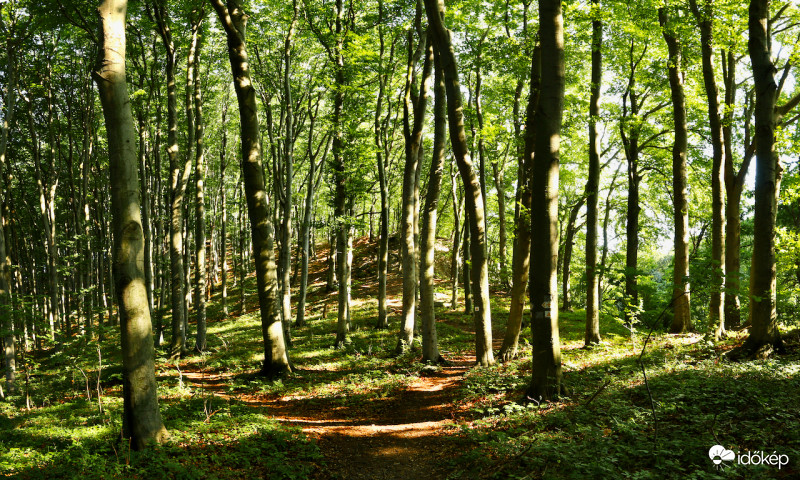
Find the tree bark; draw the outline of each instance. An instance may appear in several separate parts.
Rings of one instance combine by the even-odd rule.
[[[709,312],[709,327],[716,341],[725,333],[725,318],[722,286],[726,276],[725,239],[725,209],[723,161],[723,130],[719,105],[719,94],[713,64],[713,0],[705,0],[702,12],[698,7],[696,0],[690,0],[690,5],[699,27],[701,35],[701,50],[704,85],[708,102],[709,125],[711,132],[712,156],[712,272]]]
[[[402,318],[396,353],[399,354],[411,347],[413,343],[417,305],[416,299],[419,277],[418,273],[416,233],[418,229],[418,198],[422,133],[426,111],[430,75],[433,58],[433,46],[421,32],[417,52],[425,54],[420,87],[418,96],[412,92],[416,75],[414,71],[418,54],[414,52],[413,41],[413,32],[408,32],[408,56],[407,71],[404,95],[404,116],[405,162],[403,181],[401,234],[403,286]]]
[[[16,393],[16,349],[13,316],[14,305],[12,300],[11,269],[11,251],[13,247],[6,242],[6,225],[10,224],[10,213],[8,207],[11,195],[10,184],[10,164],[7,157],[7,149],[10,130],[14,120],[18,75],[16,65],[16,46],[10,37],[6,44],[6,58],[7,62],[6,75],[7,84],[4,101],[5,107],[0,135],[0,167],[5,184],[2,199],[2,208],[0,212],[0,329],[4,344],[4,361],[6,385],[6,389],[10,393]]]
[[[558,212],[558,197],[561,119],[563,110],[564,82],[563,20],[560,0],[539,0],[539,16],[542,63],[551,67],[542,70],[540,97],[534,120],[537,125],[537,130],[531,186],[532,195],[531,212],[532,235],[531,246],[529,285],[532,319],[532,377],[526,394],[537,402],[558,398],[562,391],[561,353],[558,320],[557,261],[559,243]]]
[[[523,151],[519,158],[518,173],[518,187],[519,211],[516,217],[516,234],[512,262],[512,289],[508,320],[502,346],[499,355],[501,361],[506,362],[516,358],[523,317],[530,269],[531,241],[531,183],[536,142],[537,124],[535,120],[536,110],[538,106],[541,84],[541,49],[538,44],[533,50],[529,84],[529,93],[526,116]]]
[[[442,359],[439,352],[435,313],[434,283],[435,277],[435,256],[437,212],[445,155],[446,131],[446,96],[440,65],[440,60],[437,56],[435,60],[434,89],[435,101],[433,114],[434,120],[434,142],[421,228],[420,241],[420,314],[422,326],[422,339],[423,361],[437,363]]]
[[[659,21],[669,54],[668,72],[673,110],[674,132],[674,140],[672,150],[673,191],[674,257],[672,305],[674,315],[670,329],[671,333],[681,333],[692,329],[690,303],[688,221],[687,168],[686,159],[688,147],[688,135],[683,77],[681,66],[682,47],[670,21],[666,8],[662,7],[658,11]]]
[[[756,168],[753,248],[751,264],[749,313],[751,325],[750,333],[743,346],[750,354],[765,355],[771,347],[779,350],[783,346],[777,324],[776,299],[775,217],[777,210],[777,197],[781,173],[780,161],[774,149],[775,139],[777,87],[774,76],[775,66],[771,58],[771,34],[768,28],[769,20],[769,0],[751,0],[749,7],[749,31],[748,50],[752,65],[756,92],[755,115],[755,146]]]
[[[256,94],[250,75],[245,33],[247,17],[238,0],[212,0],[212,4],[226,32],[228,51],[235,88],[239,105],[242,149],[242,174],[252,235],[252,240],[256,269],[256,274],[265,356],[261,372],[270,379],[291,372],[278,310],[277,281],[273,242],[274,229],[270,218],[269,199],[265,188],[257,111]]]
[[[587,207],[585,259],[586,269],[586,299],[585,312],[586,316],[584,341],[585,345],[597,344],[601,342],[599,319],[600,319],[600,294],[597,268],[598,264],[597,259],[598,200],[601,168],[600,156],[601,148],[597,125],[600,113],[600,103],[602,83],[602,54],[603,38],[602,33],[603,27],[601,5],[600,0],[592,0],[592,35],[591,78],[589,108],[589,165],[586,189],[587,194],[586,201]]]
[[[572,206],[565,229],[565,236],[562,265],[562,309],[568,312],[572,312],[572,305],[570,289],[571,263],[572,258],[575,232],[577,231],[576,224],[579,212],[586,200],[586,194],[584,193],[575,205]]]
[[[381,120],[383,102],[389,75],[380,72],[378,80],[379,87],[374,120],[374,141],[376,148],[376,160],[381,201],[380,214],[380,235],[378,257],[378,316],[376,328],[381,329],[388,328],[387,289],[389,238],[389,208],[388,187],[383,140],[383,130]],[[383,70],[385,46],[383,26],[383,1],[379,1],[379,22],[378,29],[380,45],[379,64],[379,71]]]
[[[279,266],[281,295],[281,316],[287,344],[291,347],[291,264],[292,254],[291,245],[292,241],[293,195],[292,183],[293,173],[295,134],[293,103],[291,87],[291,53],[293,45],[298,13],[296,1],[295,0],[293,17],[284,43],[283,68],[283,80],[285,111],[285,133],[283,153],[283,205],[280,250],[280,262]]]
[[[463,121],[463,111],[458,71],[451,35],[444,23],[444,0],[425,0],[425,7],[435,46],[441,57],[447,95],[448,117],[451,145],[465,189],[465,199],[470,235],[472,265],[471,270],[471,282],[475,293],[473,318],[476,331],[476,362],[482,366],[494,364],[494,357],[492,349],[491,310],[489,295],[488,266],[486,243],[484,197],[481,192],[481,186],[469,155]]]
[[[739,295],[740,289],[741,230],[740,209],[741,196],[746,175],[753,157],[753,149],[747,148],[738,173],[734,167],[733,138],[733,111],[735,104],[736,83],[736,62],[732,50],[722,54],[723,75],[725,86],[725,115],[723,124],[724,162],[724,182],[727,201],[725,205],[725,250],[724,325],[728,328],[738,327],[741,323],[741,316]],[[744,131],[746,138],[744,144],[749,146],[750,124],[752,102],[746,102]]]
[[[108,139],[112,208],[112,225],[114,233],[114,279],[119,307],[123,364],[123,437],[130,439],[132,448],[141,449],[151,442],[161,443],[167,436],[159,413],[154,365],[154,352],[149,310],[144,282],[144,261],[143,257],[144,239],[140,214],[136,143],[136,136],[125,77],[125,32],[126,0],[104,0],[98,9],[100,21],[100,47],[94,76],[103,109]]]
[[[166,52],[165,66],[167,89],[167,151],[169,159],[170,177],[170,221],[169,230],[170,242],[171,308],[172,312],[171,327],[171,339],[169,347],[171,356],[182,356],[186,349],[186,332],[184,326],[184,303],[185,297],[183,248],[184,244],[183,231],[183,177],[188,178],[188,171],[182,175],[178,157],[179,149],[177,137],[177,99],[175,70],[177,61],[176,52],[167,15],[166,2],[159,2],[151,8]]]
[[[205,166],[203,108],[201,85],[199,77],[199,61],[203,38],[199,31],[205,13],[201,12],[197,20],[195,29],[197,38],[194,53],[194,67],[195,73],[193,81],[194,100],[195,146],[195,179],[196,183],[195,222],[195,253],[196,257],[195,282],[195,309],[197,328],[195,346],[195,350],[199,352],[205,351],[207,347],[206,342],[207,327],[206,300],[205,290],[208,281],[206,259],[205,190]]]

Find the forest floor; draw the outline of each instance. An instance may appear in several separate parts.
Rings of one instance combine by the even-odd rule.
[[[561,312],[559,319],[564,379],[569,391],[557,403],[520,403],[531,374],[530,328],[522,329],[519,358],[489,367],[474,367],[474,336],[471,316],[459,309],[436,308],[440,350],[449,365],[422,365],[418,346],[399,356],[393,354],[397,339],[401,284],[396,259],[391,264],[389,288],[390,329],[376,330],[375,244],[360,238],[355,244],[351,341],[342,349],[335,349],[336,292],[327,291],[324,280],[326,251],[320,247],[312,267],[306,326],[292,329],[293,373],[275,382],[257,375],[264,353],[253,278],[248,279],[242,304],[239,285],[230,287],[229,315],[223,313],[218,291],[208,306],[208,352],[170,360],[164,347],[157,349],[156,368],[161,415],[170,437],[166,444],[136,453],[120,437],[122,413],[119,339],[115,328],[107,328],[105,338],[77,336],[41,352],[23,352],[18,364],[19,391],[0,402],[0,478],[31,479],[392,479],[498,479],[649,478],[657,479],[800,478],[800,331],[795,318],[782,323],[787,352],[765,360],[729,362],[724,354],[743,341],[746,332],[733,332],[723,342],[711,343],[699,332],[681,335],[666,334],[648,316],[631,331],[610,311],[601,317],[602,344],[590,349],[583,348],[584,312]],[[709,460],[709,448],[718,444],[739,453],[764,452],[789,460],[783,465],[724,463],[720,469]],[[497,290],[491,298],[496,350],[507,319],[508,296]],[[446,255],[440,255],[438,278],[447,278]],[[437,286],[437,300],[449,299],[447,284]]]

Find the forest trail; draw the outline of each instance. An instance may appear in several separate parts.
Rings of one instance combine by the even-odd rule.
[[[268,403],[276,419],[285,424],[301,427],[304,433],[317,442],[324,457],[324,464],[315,477],[319,479],[410,479],[421,478],[434,479],[446,477],[445,461],[457,454],[453,436],[446,431],[453,426],[457,411],[453,400],[465,374],[474,363],[474,357],[457,357],[448,365],[415,380],[389,399],[373,399],[377,404],[370,405],[365,411],[341,405],[336,398],[310,400],[304,396],[282,397]]]

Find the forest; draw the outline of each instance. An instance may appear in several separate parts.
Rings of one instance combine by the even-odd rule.
[[[0,390],[0,477],[27,479],[345,479],[798,478],[800,464],[800,4],[793,0],[290,0],[4,0],[0,2],[0,330],[4,349]]]

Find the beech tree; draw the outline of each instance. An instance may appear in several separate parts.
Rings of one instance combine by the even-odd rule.
[[[130,439],[132,448],[141,449],[151,442],[161,443],[167,438],[159,410],[155,377],[153,340],[144,277],[144,239],[140,210],[136,132],[130,106],[125,73],[126,36],[125,32],[127,0],[103,0],[98,9],[100,29],[98,37],[100,41],[97,62],[94,74],[103,110],[108,138],[114,247],[113,259],[115,288],[119,308],[123,363],[123,437]]]
[[[238,0],[213,0],[212,4],[226,33],[229,59],[239,106],[241,135],[241,166],[252,238],[265,359],[260,373],[271,378],[281,376],[291,371],[278,309],[278,296],[277,275],[274,254],[274,231],[269,210],[269,197],[266,191],[263,171],[256,94],[251,78],[246,45],[246,34],[247,16]]]

